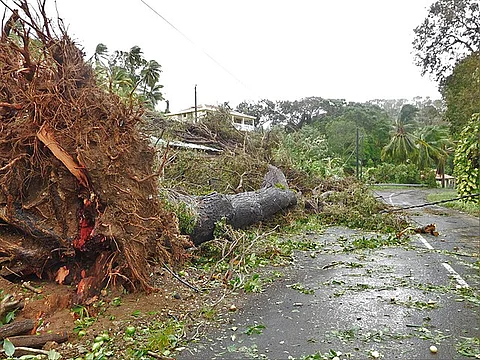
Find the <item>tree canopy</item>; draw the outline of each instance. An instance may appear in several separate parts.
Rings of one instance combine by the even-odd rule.
[[[136,46],[132,47],[129,51],[120,51],[118,50],[111,54],[108,53],[107,45],[102,44],[98,44],[94,55],[90,60],[95,69],[99,83],[105,87],[110,91],[124,98],[137,99],[150,109],[154,109],[157,103],[163,99],[163,95],[161,91],[163,87],[159,82],[161,71],[161,65],[155,60],[146,60],[140,47]]]
[[[480,52],[475,52],[463,59],[458,63],[450,76],[448,76],[442,88],[442,94],[447,104],[447,108],[445,113],[445,117],[451,125],[451,132],[456,138],[471,118],[473,114],[480,111]]]
[[[480,8],[478,0],[437,0],[430,8],[427,16],[421,25],[414,29],[415,37],[413,44],[416,64],[422,68],[422,74],[430,73],[435,76],[436,80],[442,82],[444,78],[450,74],[457,61],[474,52],[479,51],[480,43]]]

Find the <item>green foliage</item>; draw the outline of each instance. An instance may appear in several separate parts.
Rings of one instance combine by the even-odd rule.
[[[480,107],[480,52],[476,52],[466,57],[457,63],[451,75],[446,80],[442,87],[441,91],[447,105],[445,113],[445,117],[451,125],[451,132],[457,139],[461,131],[471,118],[474,113],[479,111]]]
[[[342,352],[333,350],[334,349],[330,349],[328,352],[321,354],[323,353],[317,352],[318,353],[302,356],[297,360],[328,360],[339,359],[340,356],[342,356]],[[291,360],[296,360],[296,358],[290,357],[288,358]],[[349,354],[345,354],[349,356],[350,358]]]
[[[287,285],[287,286],[304,294],[312,295],[316,292],[315,291],[314,289],[307,288],[303,285],[298,283],[295,283],[291,285]]]
[[[365,185],[357,182],[352,182],[342,190],[334,193],[329,199],[329,202],[318,216],[324,223],[329,224],[343,225],[352,228],[362,228],[360,229],[379,231],[385,233],[397,232],[407,227],[408,225],[405,220],[392,214],[385,213],[381,213],[383,205],[379,203]]]
[[[314,176],[327,177],[335,175],[339,176],[343,175],[340,158],[330,158],[327,143],[324,136],[320,131],[318,127],[306,125],[298,131],[290,133],[285,133],[281,139],[279,146],[275,153],[275,159],[277,163],[283,164],[287,167],[297,169],[305,172],[307,176]]]
[[[5,352],[5,354],[9,357],[13,356],[13,355],[15,352],[15,347],[11,342],[10,340],[6,339],[3,342],[3,348]]]
[[[418,155],[418,150],[416,146],[416,138],[413,132],[416,127],[416,120],[415,120],[418,109],[412,105],[407,104],[402,107],[399,115],[394,124],[394,130],[390,142],[382,149],[382,159],[397,163],[406,163],[415,161]]]
[[[16,310],[11,310],[6,313],[3,318],[0,318],[0,326],[3,325],[11,323],[15,318],[15,316]],[[2,296],[0,300],[3,301],[9,300],[11,298],[13,298],[13,296],[9,294]],[[4,289],[0,289],[0,295],[2,295],[4,291],[2,290]],[[5,299],[8,297],[9,299]]]
[[[457,187],[458,193],[463,196],[475,194],[480,192],[480,174],[479,170],[480,166],[480,114],[475,114],[462,131],[460,137],[457,147],[455,150],[454,165],[454,173],[456,177]],[[479,202],[478,198],[471,198],[470,201]]]
[[[129,101],[136,100],[152,110],[159,101],[164,99],[161,90],[163,86],[159,84],[160,74],[162,70],[160,64],[154,60],[146,60],[140,47],[134,46],[128,51],[116,51],[112,54],[108,54],[108,48],[103,44],[98,44],[94,55],[90,60],[94,68],[97,79],[99,85],[112,92]]]
[[[469,54],[479,50],[480,38],[480,6],[477,0],[437,0],[431,5],[427,16],[423,23],[414,29],[415,37],[413,44],[416,64],[422,68],[422,74],[429,73],[433,74],[439,81],[449,74],[454,65],[455,61],[464,57]]]
[[[456,343],[455,347],[458,353],[465,357],[478,358],[478,357],[480,353],[480,339],[479,337],[475,337],[471,338],[462,337],[462,340]]]
[[[386,183],[409,184],[418,184],[422,183],[421,174],[416,165],[412,164],[404,164],[396,165],[388,163],[385,163],[375,168],[369,168],[366,172],[365,176],[368,181],[372,183]],[[435,174],[432,170],[433,178],[435,178]]]
[[[149,333],[148,338],[146,349],[165,356],[169,356],[172,349],[176,347],[182,339],[184,332],[184,323],[171,319],[167,321],[162,323],[156,328],[148,328]]]
[[[106,333],[96,336],[89,350],[86,354],[84,358],[86,360],[105,360],[109,358],[113,355],[113,351],[109,350],[108,346],[111,340],[109,334],[105,332]]]
[[[189,207],[186,203],[180,202],[175,202],[169,201],[167,194],[163,198],[163,202],[166,209],[167,210],[175,213],[177,217],[179,224],[179,229],[181,234],[192,234],[194,228],[197,220],[193,209]]]
[[[384,247],[393,246],[403,245],[408,242],[408,239],[402,237],[398,237],[394,234],[389,234],[391,235],[381,236],[377,235],[377,236],[368,237],[364,236],[359,238],[356,238],[352,241],[351,246],[347,246],[343,249],[346,251],[349,251],[357,249],[372,249]]]
[[[246,329],[244,333],[247,335],[260,335],[263,331],[264,328],[265,330],[265,326],[262,324],[256,324],[251,326],[250,326]]]
[[[243,287],[246,293],[249,293],[254,292],[258,293],[263,292],[261,279],[259,274],[253,274],[249,279],[245,281]]]
[[[376,164],[381,161],[381,149],[386,145],[391,122],[390,118],[384,110],[377,106],[372,104],[350,103],[344,106],[340,114],[327,116],[323,120],[328,146],[332,156],[340,157],[343,163],[352,168],[355,166],[356,138],[356,131],[358,128],[359,134],[359,151],[360,159],[363,163]],[[321,122],[317,122],[316,124],[322,130]]]
[[[86,307],[82,305],[77,305],[72,308],[72,311],[76,317],[74,329],[73,331],[80,336],[84,335],[87,328],[88,328],[96,321],[96,317],[91,317]]]
[[[310,125],[323,119],[325,115],[332,116],[337,116],[342,113],[345,100],[325,99],[318,97],[308,97],[292,101],[284,100],[275,102],[267,99],[263,99],[255,103],[243,102],[236,107],[238,111],[257,117],[260,125],[267,124],[271,126],[280,126],[292,131],[296,131],[306,125]]]
[[[449,137],[448,128],[444,126],[428,125],[418,129],[415,133],[416,141],[416,146],[418,150],[417,157],[417,165],[420,170],[423,170],[427,168],[436,168],[441,173],[444,171],[445,165],[449,156],[452,151],[452,143]]]

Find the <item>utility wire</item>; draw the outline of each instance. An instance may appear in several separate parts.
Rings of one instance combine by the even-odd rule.
[[[463,199],[468,198],[472,198],[479,197],[480,193],[476,193],[478,194],[466,195],[451,199],[443,200],[427,203],[405,207],[399,208],[390,209],[381,211],[381,213],[388,213],[398,211],[415,208],[424,207],[432,205],[454,201]]]
[[[206,56],[229,75],[248,90],[253,93],[254,93],[248,86],[237,77],[218,61],[212,56],[199,46],[184,33],[172,23],[169,21],[151,6],[144,0],[140,0],[142,3],[158,16],[176,31],[184,38],[193,45],[197,48],[201,50],[202,53]]]

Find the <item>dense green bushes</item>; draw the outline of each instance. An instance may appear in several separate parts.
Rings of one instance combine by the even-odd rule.
[[[422,173],[415,164],[402,164],[396,165],[388,163],[386,163],[374,168],[369,168],[366,172],[366,181],[370,183],[386,183],[409,184],[424,184],[431,187],[436,187],[435,176],[435,171],[431,170],[428,170]]]

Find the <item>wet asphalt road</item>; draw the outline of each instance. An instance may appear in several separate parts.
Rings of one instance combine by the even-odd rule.
[[[472,291],[478,293],[480,282],[479,269],[472,264],[479,261],[480,245],[480,228],[478,219],[438,206],[430,206],[409,210],[409,215],[413,223],[420,226],[435,223],[440,234],[437,238],[431,235],[416,236],[409,245],[368,250],[343,251],[352,239],[377,235],[343,228],[330,228],[322,234],[305,234],[306,239],[322,243],[321,249],[313,252],[297,252],[294,263],[286,268],[276,269],[284,274],[261,293],[247,296],[244,302],[239,300],[239,310],[231,315],[221,326],[199,342],[191,343],[176,359],[246,359],[250,358],[279,359],[323,359],[313,355],[320,354],[331,360],[337,354],[339,359],[373,359],[377,356],[384,359],[468,359],[462,352],[471,356],[480,355],[479,347],[471,346],[471,339],[480,337],[479,297],[472,297]],[[425,203],[425,189],[376,192],[385,201],[397,207]],[[431,344],[439,348],[436,354],[429,352]]]

